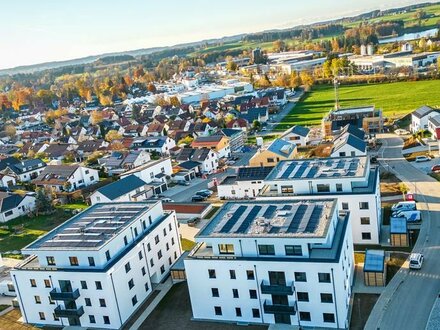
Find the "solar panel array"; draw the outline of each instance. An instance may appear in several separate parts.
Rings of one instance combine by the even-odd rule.
[[[79,248],[93,248],[101,245],[116,234],[122,228],[133,220],[141,213],[148,209],[148,204],[137,204],[129,205],[125,203],[123,204],[107,204],[97,205],[70,220],[50,237],[41,243],[39,247],[52,248],[62,248],[66,247]]]
[[[361,167],[361,158],[351,158],[342,158],[331,160],[322,159],[302,160],[284,161],[279,164],[275,171],[275,179],[306,179],[331,177],[350,177],[355,176]]]
[[[367,250],[365,258],[364,269],[364,271],[377,272],[383,272],[384,270],[384,251],[378,250]]]
[[[220,216],[213,228],[213,234],[246,234],[251,235],[264,233],[275,234],[316,234],[321,232],[319,228],[323,228],[322,224],[327,223],[330,217],[328,210],[332,209],[333,201],[298,201],[287,204],[274,202],[246,203],[240,204],[232,203],[225,205],[225,211]]]
[[[262,180],[266,178],[268,174],[272,171],[274,167],[269,167],[267,166],[263,167],[259,166],[257,167],[241,167],[238,169],[237,178],[239,180]]]

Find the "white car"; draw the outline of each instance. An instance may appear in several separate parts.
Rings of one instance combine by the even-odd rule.
[[[406,130],[402,129],[396,129],[394,132],[395,134],[400,135],[406,135],[410,134],[410,132]]]
[[[428,156],[417,156],[415,160],[417,162],[424,162],[429,161],[432,159]]]
[[[423,254],[419,253],[411,253],[410,257],[409,268],[412,269],[421,269],[424,259],[424,258]]]

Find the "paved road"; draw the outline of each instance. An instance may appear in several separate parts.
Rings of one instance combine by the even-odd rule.
[[[380,297],[372,311],[365,327],[366,330],[389,329],[407,330],[425,329],[431,309],[440,290],[440,186],[439,182],[414,167],[403,158],[401,153],[402,141],[399,137],[391,134],[381,135],[384,143],[380,155],[382,155],[380,159],[381,163],[391,170],[415,192],[419,207],[422,211],[422,223],[420,233],[414,251],[423,253],[426,258],[421,271],[409,271],[406,263],[394,277]]]

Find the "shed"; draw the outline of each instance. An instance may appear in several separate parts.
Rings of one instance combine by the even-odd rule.
[[[391,245],[394,246],[401,247],[405,247],[409,246],[408,232],[407,227],[407,221],[405,217],[401,217],[399,218],[391,218],[390,221],[390,235]]]
[[[367,286],[385,286],[386,282],[386,272],[385,255],[385,251],[381,250],[367,250],[365,255],[364,270],[364,284]]]

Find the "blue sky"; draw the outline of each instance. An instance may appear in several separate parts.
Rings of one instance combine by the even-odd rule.
[[[427,0],[314,0],[223,0],[219,1],[199,0],[165,0],[161,1],[141,0],[0,0],[0,32],[1,39],[0,58],[0,69],[43,62],[69,59],[110,52],[169,45],[268,29],[281,28],[359,13],[368,10],[401,6]]]

